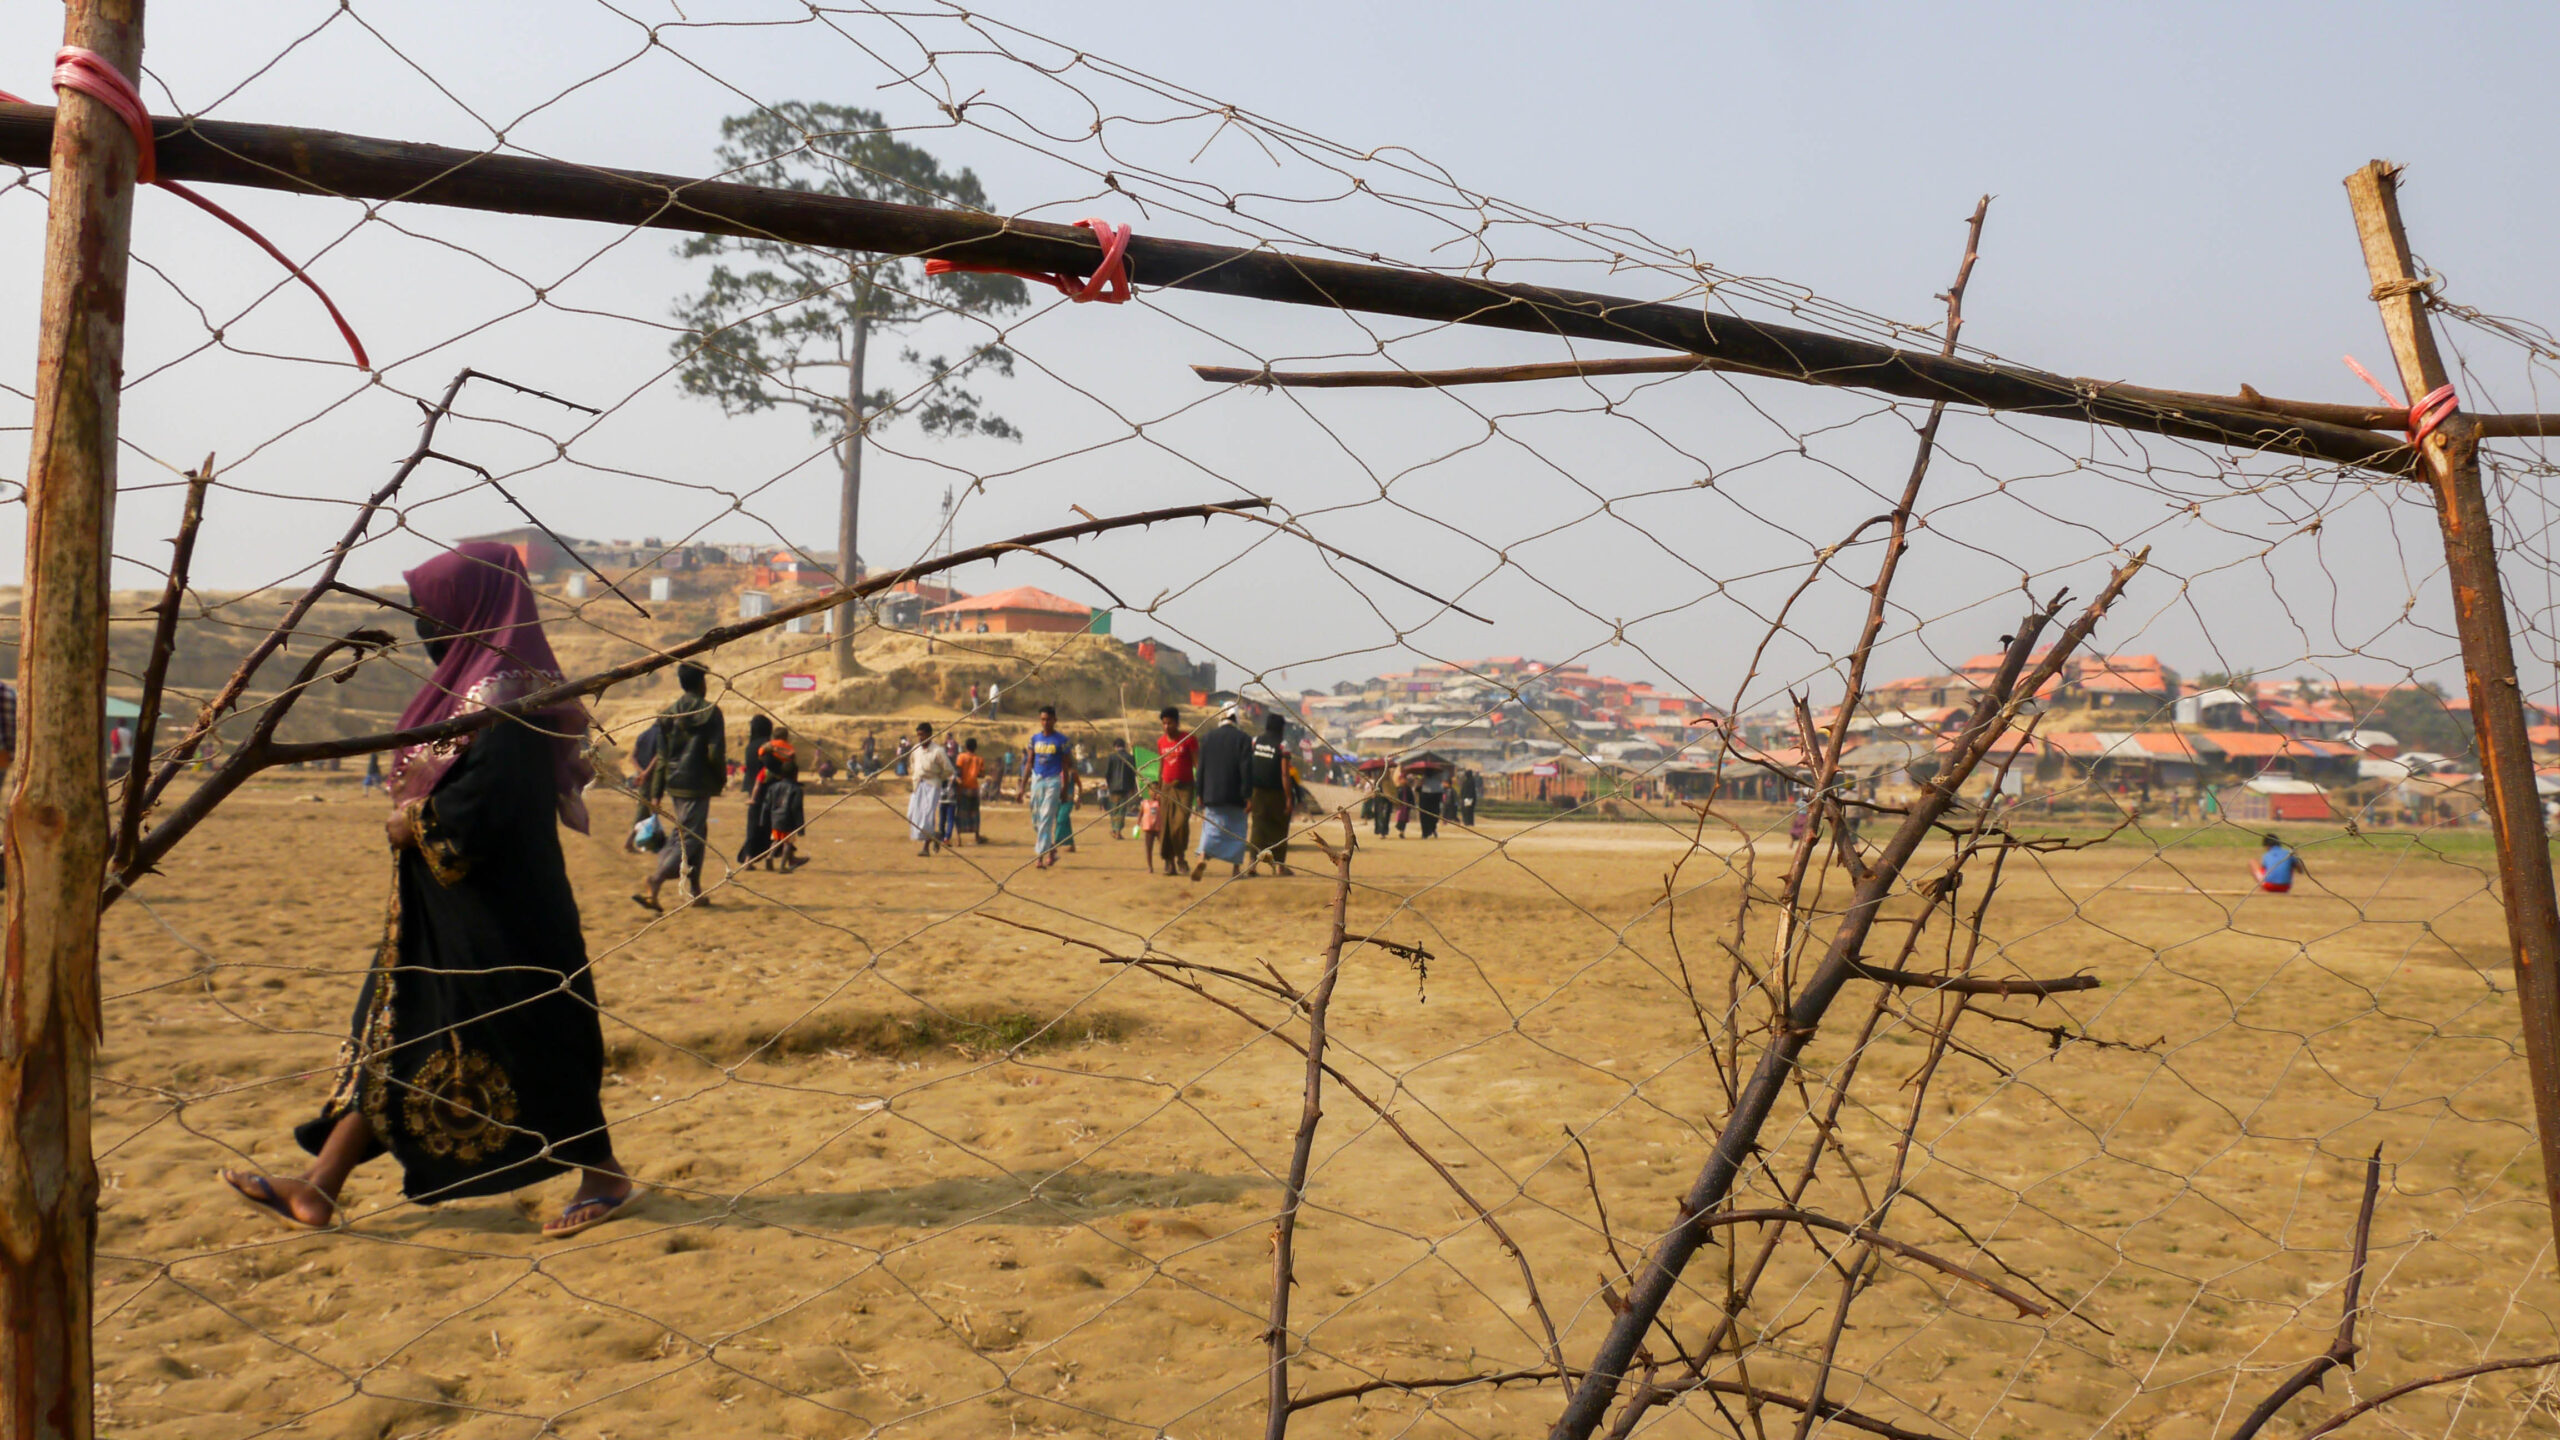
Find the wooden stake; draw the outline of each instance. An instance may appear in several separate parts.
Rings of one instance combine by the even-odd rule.
[[[51,180],[27,486],[27,545],[18,672],[19,732],[15,785],[9,799],[5,964],[0,970],[0,1382],[0,1440],[88,1440],[92,1433],[92,1290],[98,1184],[91,1144],[91,1079],[99,1025],[97,893],[108,844],[103,706],[108,642],[107,589],[130,220],[138,157],[132,135],[102,102],[66,95],[50,143]],[[144,0],[68,0],[64,44],[88,48],[127,76],[139,75]]]
[[[2496,539],[2479,474],[2477,419],[2456,411],[2423,443],[2420,475],[2434,491],[2456,612],[2455,616],[2492,821],[2546,1188],[2555,1235],[2560,1237],[2560,1053],[2560,915],[2496,551]],[[2397,168],[2377,159],[2345,179],[2378,305],[2408,399],[2417,400],[2449,380],[2425,310],[2396,198]]]

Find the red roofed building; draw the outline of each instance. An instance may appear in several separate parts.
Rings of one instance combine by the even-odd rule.
[[[2056,704],[2082,704],[2101,709],[2165,712],[2181,694],[2177,676],[2152,654],[2078,655],[2065,662],[2057,676],[2038,692],[2037,698]],[[2000,653],[1969,657],[1955,677],[1976,690],[1988,689],[2005,659]],[[2042,663],[2047,652],[2038,649],[2032,663]]]
[[[2348,744],[2260,731],[2200,731],[2190,736],[2199,752],[2219,751],[2238,777],[2288,773],[2305,778],[2351,784],[2358,777],[2359,753]]]
[[[928,631],[983,633],[1072,633],[1093,629],[1107,634],[1107,613],[1034,587],[1022,586],[972,597],[928,610],[923,617]]]

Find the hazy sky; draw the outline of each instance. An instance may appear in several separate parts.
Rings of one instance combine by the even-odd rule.
[[[1560,219],[1628,227],[1731,276],[1769,276],[1859,310],[1930,324],[1976,195],[1995,195],[1964,339],[2025,364],[2164,386],[2362,400],[2341,352],[2391,374],[2339,179],[2371,156],[2398,159],[2416,247],[2458,300],[2507,315],[2560,316],[2545,171],[2560,132],[2547,66],[2560,49],[2560,12],[2544,5],[2431,7],[2422,43],[2461,55],[2459,70],[2391,62],[2412,12],[2388,6],[1345,5],[1002,4],[971,8],[1376,158],[1317,165],[1123,77],[1011,65],[954,21],[764,3],[420,4],[158,4],[145,53],[153,108],[483,147],[682,173],[707,172],[719,118],[763,99],[874,105],[949,164],[975,167],[998,209],[1062,220],[1093,213],[1169,236],[1331,245],[1435,264],[1474,216],[1416,170]],[[1555,343],[1167,293],[1127,308],[1043,306],[1008,329],[1023,371],[984,388],[1026,440],[938,445],[892,427],[868,474],[864,552],[876,566],[928,547],[945,486],[980,481],[954,528],[963,545],[1093,512],[1254,492],[1279,496],[1326,537],[1495,619],[1483,627],[1239,529],[1100,543],[1076,557],[1134,605],[1121,633],[1163,632],[1290,685],[1371,672],[1426,654],[1538,653],[1726,694],[1804,567],[1900,485],[1914,417],[1868,399],[1716,377],[1457,392],[1231,393],[1200,384],[1185,366],[1321,354],[1438,365],[1562,356]],[[516,477],[510,487],[567,534],[833,541],[834,475],[802,423],[784,415],[731,420],[666,381],[668,304],[702,275],[665,233],[236,191],[218,196],[316,270],[384,366],[378,388],[348,366],[323,316],[252,248],[165,195],[140,201],[119,549],[119,584],[149,584],[174,512],[170,472],[215,451],[226,468],[196,572],[207,586],[259,585],[306,565],[413,441],[416,395],[468,364],[608,409],[595,424],[538,402],[483,396],[443,448]],[[2159,566],[2103,640],[2196,668],[2446,674],[2431,515],[2369,479],[2262,491],[2195,447],[1965,417],[1949,423],[1887,668],[1917,668],[1986,648],[2015,615],[2021,576],[2088,587],[2117,544],[2151,543]],[[1487,233],[1498,274],[1652,297],[1684,293],[1677,270],[1594,267],[1619,240],[1509,226]],[[511,522],[500,499],[447,469],[413,483],[408,528],[358,558],[356,579],[386,579],[445,539]],[[0,294],[0,332],[26,337],[0,380],[27,387],[43,204],[24,186],[0,198],[0,262],[28,279]],[[1817,584],[1765,662],[1771,682],[1811,675],[1855,630],[1855,585]],[[35,92],[60,31],[54,7],[0,11],[0,87]],[[1021,560],[961,577],[970,589],[1026,582],[1100,600],[1078,576]],[[2534,404],[2513,352],[2475,353],[2507,406]],[[1169,201],[1167,183],[1246,196],[1235,215]],[[2518,604],[2538,616],[2552,599],[2540,560],[2515,574]],[[1443,205],[1438,221],[1376,198],[1382,182]],[[928,102],[939,84],[981,109],[953,127]],[[0,508],[0,555],[19,553],[22,511]],[[950,322],[916,337],[931,352],[972,342]],[[1107,189],[1097,169],[1165,176]],[[996,34],[1023,58],[1065,56]],[[1872,547],[1841,562],[1863,584]]]

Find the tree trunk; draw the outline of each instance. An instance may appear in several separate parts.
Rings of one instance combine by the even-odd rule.
[[[54,129],[27,495],[27,547],[18,671],[20,710],[14,793],[9,796],[5,962],[0,971],[0,1304],[0,1436],[7,1440],[87,1440],[92,1433],[93,1268],[98,1182],[91,1142],[92,1072],[99,1025],[98,889],[107,851],[103,705],[107,649],[107,590],[130,224],[137,158],[133,137],[102,102],[64,92]],[[71,0],[64,43],[92,50],[128,77],[140,75],[143,0]]]
[[[839,525],[839,580],[849,586],[857,580],[858,517],[864,432],[863,396],[869,324],[867,314],[858,314],[854,322],[846,397],[846,427]],[[855,655],[855,621],[858,605],[849,600],[835,608],[834,656],[839,678],[859,673],[859,665]],[[867,312],[869,286],[866,280],[858,280],[862,311]]]

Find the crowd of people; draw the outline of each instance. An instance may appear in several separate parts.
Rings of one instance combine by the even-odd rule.
[[[1421,839],[1435,839],[1443,822],[1473,828],[1482,798],[1482,778],[1473,770],[1453,772],[1435,763],[1426,762],[1404,767],[1390,767],[1383,772],[1379,783],[1363,802],[1362,812],[1379,838],[1389,835],[1391,823],[1396,836],[1403,838],[1418,818]]]
[[[1055,706],[1042,706],[1019,750],[988,757],[979,742],[919,721],[886,758],[870,732],[846,772],[860,779],[887,773],[908,783],[905,824],[918,856],[929,857],[965,842],[984,846],[986,806],[1012,797],[1026,807],[1034,869],[1052,869],[1078,850],[1078,811],[1098,809],[1102,832],[1115,841],[1138,840],[1149,873],[1200,879],[1222,861],[1234,876],[1289,875],[1289,836],[1298,815],[1315,808],[1288,740],[1286,717],[1270,712],[1257,732],[1244,729],[1240,707],[1229,704],[1196,733],[1177,706],[1160,711],[1161,734],[1133,747],[1126,735],[1089,747],[1061,731]],[[743,761],[727,755],[726,718],[707,693],[708,673],[689,663],[677,666],[678,695],[636,738],[628,755],[634,815],[624,848],[651,856],[635,904],[663,913],[667,886],[680,880],[685,904],[708,905],[703,869],[711,847],[711,801],[735,785],[745,794],[747,832],[735,854],[738,866],[790,872],[809,862],[798,846],[809,813],[792,731],[766,714],[749,717]],[[1473,824],[1475,777],[1419,766],[1384,776],[1377,799],[1409,823],[1420,793],[1426,839],[1443,820]],[[830,761],[819,761],[822,784],[833,773]]]

